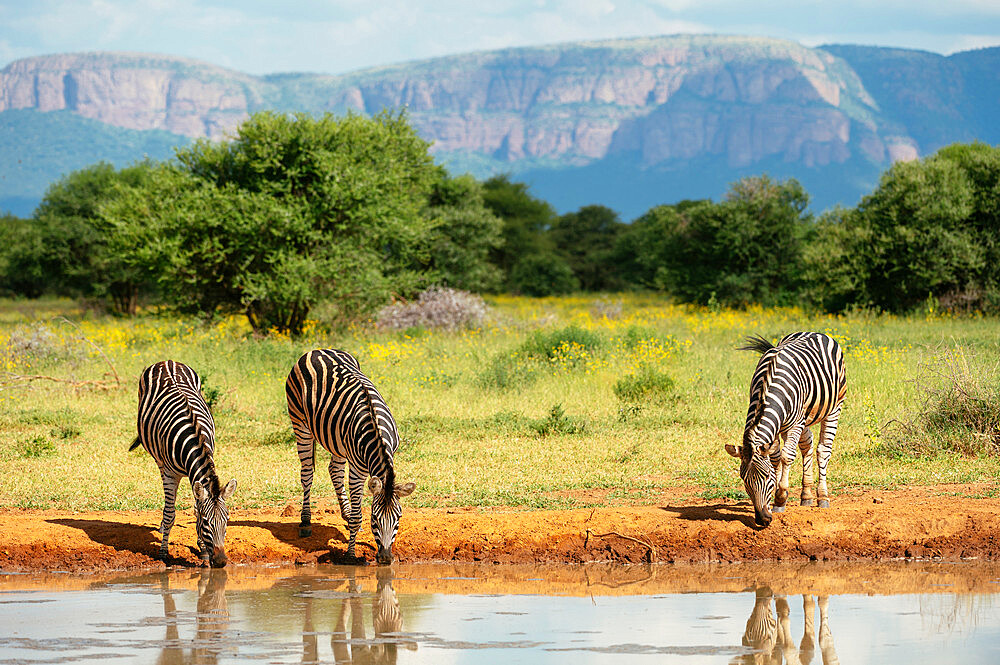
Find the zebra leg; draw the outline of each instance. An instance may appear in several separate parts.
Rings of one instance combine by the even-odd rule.
[[[836,653],[833,642],[832,634],[830,630],[827,617],[828,607],[828,596],[821,596],[819,599],[820,623],[819,639],[818,640],[821,652],[823,665],[839,665],[839,658]]]
[[[311,520],[311,509],[310,498],[313,479],[315,454],[314,449],[314,441],[310,433],[295,428],[296,447],[301,466],[300,479],[303,490],[303,495],[299,533],[299,537],[308,537],[312,535]]]
[[[350,511],[350,505],[345,486],[344,481],[346,462],[346,458],[340,458],[334,453],[329,465],[329,472],[337,497],[342,518],[346,521],[349,521]]]
[[[815,651],[815,622],[816,604],[812,595],[808,594],[803,594],[803,607],[804,623],[803,636],[799,646],[800,657],[800,661],[807,664],[811,662]]]
[[[351,512],[348,520],[349,540],[347,554],[348,558],[357,558],[355,554],[355,548],[356,540],[362,521],[362,509],[364,482],[365,478],[361,473],[357,472],[352,464],[348,474],[348,480]]]
[[[833,442],[838,427],[841,410],[841,405],[838,405],[821,424],[820,439],[818,446],[818,504],[820,508],[829,508],[829,496],[826,478],[828,466],[832,453]]]
[[[788,432],[784,444],[781,448],[779,466],[776,471],[778,475],[774,501],[773,512],[784,512],[789,492],[789,474],[791,466],[794,463],[798,440],[801,434],[802,423],[793,426]]]
[[[159,553],[157,558],[164,561],[168,560],[168,554],[169,534],[175,520],[175,512],[176,494],[180,478],[164,472],[160,472],[162,480],[165,498],[161,525],[160,529],[162,538]]]
[[[813,464],[815,449],[812,433],[808,427],[804,427],[798,444],[802,457],[803,465],[802,488],[800,506],[815,506],[815,492],[814,483]]]

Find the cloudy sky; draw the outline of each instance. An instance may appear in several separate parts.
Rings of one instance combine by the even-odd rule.
[[[296,71],[335,73],[411,60],[471,51],[572,41],[682,33],[744,34],[788,38],[810,46],[828,43],[849,43],[913,48],[948,54],[961,50],[1000,45],[1000,0],[655,0],[292,0],[0,0],[0,69],[15,59],[43,54],[102,50],[151,52],[190,57],[254,74]]]

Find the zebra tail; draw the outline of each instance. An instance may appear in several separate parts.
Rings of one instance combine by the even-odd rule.
[[[141,442],[140,441],[139,437],[137,436],[130,446],[128,450],[130,452],[134,450],[139,447]]]
[[[746,345],[737,347],[737,350],[746,351],[755,351],[762,354],[775,347],[770,341],[759,335],[745,338]]]

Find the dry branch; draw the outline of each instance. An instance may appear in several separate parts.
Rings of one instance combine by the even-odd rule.
[[[616,536],[639,544],[647,548],[651,563],[657,561],[657,550],[651,543],[637,538],[625,535],[615,531],[611,531],[603,534],[594,533],[589,527],[586,531],[586,535],[584,545],[586,549],[591,534],[595,537],[602,538],[610,536]]]

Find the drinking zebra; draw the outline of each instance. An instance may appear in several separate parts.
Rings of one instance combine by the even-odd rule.
[[[400,498],[412,494],[415,483],[396,484],[393,459],[399,440],[396,424],[386,404],[370,380],[361,371],[357,360],[347,352],[333,349],[309,351],[300,358],[289,373],[286,383],[288,410],[296,441],[301,467],[300,477],[303,489],[300,536],[311,536],[311,516],[310,495],[314,469],[315,446],[317,442],[332,454],[329,470],[337,496],[341,514],[350,529],[347,557],[355,558],[355,543],[362,519],[362,498],[365,479],[370,476],[368,486],[373,495],[371,524],[377,547],[377,562],[385,564],[392,562],[392,548],[402,511]],[[349,498],[344,486],[345,464],[350,461],[348,476]]]
[[[797,648],[791,633],[790,616],[791,612],[787,598],[782,595],[774,596],[769,587],[757,587],[754,607],[747,621],[741,644],[753,649],[753,653],[732,660],[733,665],[743,663],[750,665],[769,663],[792,665],[796,663],[810,663],[814,657],[817,638],[815,627],[816,601],[812,595],[806,594],[802,596],[804,621],[803,636]],[[828,596],[819,596],[820,627],[818,639],[823,665],[839,665],[839,658],[836,652],[828,620]],[[774,601],[774,611],[771,606],[772,597]]]
[[[215,441],[214,420],[200,393],[201,378],[189,367],[179,362],[169,360],[156,363],[146,368],[140,376],[137,426],[138,436],[130,447],[130,451],[141,445],[153,458],[160,469],[165,497],[161,529],[162,539],[158,558],[167,560],[169,533],[174,523],[176,492],[181,477],[188,477],[193,490],[197,540],[202,561],[211,563],[211,567],[224,567],[227,562],[224,545],[228,516],[226,501],[233,493],[237,484],[235,478],[222,488],[215,469],[213,457]]]
[[[767,526],[773,518],[768,505],[774,494],[774,512],[783,512],[788,495],[789,471],[799,448],[803,457],[802,506],[814,505],[817,493],[813,486],[813,462],[814,446],[810,426],[820,422],[820,439],[817,447],[819,507],[829,507],[829,498],[826,475],[846,389],[846,379],[843,353],[836,341],[827,335],[811,332],[796,332],[783,337],[776,347],[762,337],[750,338],[742,349],[762,353],[752,378],[749,404],[742,444],[739,449],[729,443],[725,447],[729,454],[740,459],[740,474],[754,507],[756,525]]]

